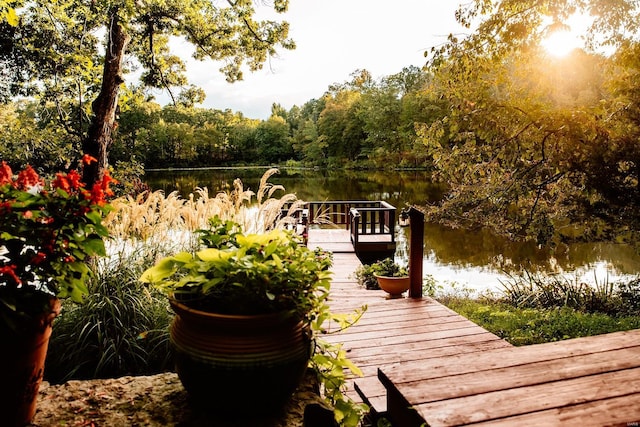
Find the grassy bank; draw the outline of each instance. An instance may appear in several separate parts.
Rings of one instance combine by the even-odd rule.
[[[604,283],[589,285],[557,276],[535,277],[528,275],[522,275],[505,284],[504,291],[498,294],[487,294],[472,298],[468,292],[458,291],[446,294],[436,294],[436,299],[450,308],[495,334],[515,345],[527,345],[640,328],[640,279],[622,283]]]

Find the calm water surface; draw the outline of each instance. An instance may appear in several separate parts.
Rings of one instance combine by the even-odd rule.
[[[613,281],[640,273],[640,255],[630,246],[608,243],[584,243],[563,245],[553,248],[540,248],[532,243],[515,243],[487,232],[451,229],[434,224],[425,223],[424,274],[432,275],[442,286],[466,287],[476,290],[500,290],[502,282],[509,281],[509,274],[519,274],[525,271],[544,273],[562,273],[581,281],[602,283],[606,280]],[[302,200],[384,200],[399,208],[412,204],[424,204],[437,201],[442,197],[443,189],[429,180],[426,172],[314,170],[281,169],[279,174],[270,179],[270,183],[283,185],[288,193],[294,193]],[[245,187],[255,191],[266,168],[245,169],[217,169],[178,171],[148,171],[145,179],[153,190],[161,189],[167,193],[178,190],[185,197],[197,187],[208,187],[210,194],[232,189],[233,180],[240,177]],[[398,244],[397,257],[403,259],[407,258],[406,230],[398,227],[397,232]]]

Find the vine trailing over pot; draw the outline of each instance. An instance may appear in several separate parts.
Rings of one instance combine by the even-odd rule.
[[[275,398],[273,384],[263,390],[266,379],[291,385],[286,393],[291,393],[301,378],[301,374],[308,364],[316,371],[325,391],[325,395],[335,409],[335,418],[344,425],[356,425],[366,408],[339,395],[345,383],[345,368],[357,373],[358,369],[349,362],[342,350],[328,345],[318,338],[326,321],[337,321],[343,325],[348,323],[347,316],[332,315],[327,304],[332,274],[330,270],[332,259],[331,253],[307,248],[298,236],[290,231],[275,229],[263,233],[245,234],[237,223],[215,217],[210,220],[210,228],[198,231],[203,248],[194,253],[184,252],[164,258],[142,275],[141,281],[152,284],[168,295],[177,314],[171,327],[172,342],[177,355],[176,369],[187,391],[193,396],[200,395],[211,404],[213,394],[218,405],[229,408],[234,407],[241,401]],[[238,331],[244,327],[226,324],[222,327],[211,327],[214,323],[202,328],[212,341],[190,354],[189,348],[200,345],[183,338],[193,333],[186,325],[196,312],[214,313],[225,320],[234,319],[246,323],[248,317],[256,317],[264,323],[271,322],[274,315],[284,320],[284,329],[291,329],[299,335],[291,339],[280,327],[280,322],[263,333],[278,329],[279,338],[274,341],[290,342],[287,349],[270,348],[266,352],[262,347],[255,352],[255,367],[248,367],[247,359],[253,358],[250,349],[239,355],[228,356],[229,347],[252,348],[263,341],[271,343],[275,340],[252,336],[240,343]],[[204,364],[216,369],[215,375],[201,372],[194,376],[193,365]],[[208,387],[202,394],[208,374],[213,378],[222,392],[218,395]],[[292,375],[298,377],[296,382],[283,377],[290,366],[300,366]],[[264,354],[274,359],[268,364],[274,373],[266,373]],[[234,372],[228,382],[221,386],[221,379],[233,368]],[[235,330],[225,336],[226,328]],[[317,352],[313,355],[311,349],[314,344]],[[250,328],[257,330],[262,328],[257,325]],[[205,346],[209,354],[203,356]]]

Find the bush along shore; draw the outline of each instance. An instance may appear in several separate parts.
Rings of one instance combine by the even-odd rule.
[[[502,293],[485,293],[478,296],[472,296],[472,292],[466,289],[455,289],[444,293],[441,287],[431,287],[431,293],[443,304],[514,345],[528,345],[640,328],[640,277],[626,282],[588,284],[558,276],[539,276],[526,273],[503,284]]]

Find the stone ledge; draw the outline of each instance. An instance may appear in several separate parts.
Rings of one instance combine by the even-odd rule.
[[[303,416],[305,407],[311,403],[321,403],[322,400],[315,391],[315,378],[309,373],[281,414],[267,416],[253,413],[250,401],[246,403],[246,414],[236,414],[232,417],[224,417],[219,414],[206,412],[190,406],[187,394],[175,373],[165,373],[151,376],[129,376],[112,379],[80,381],[72,381],[59,385],[51,385],[45,382],[41,385],[37,410],[31,426],[36,427],[63,426],[163,426],[269,427],[303,427]]]

